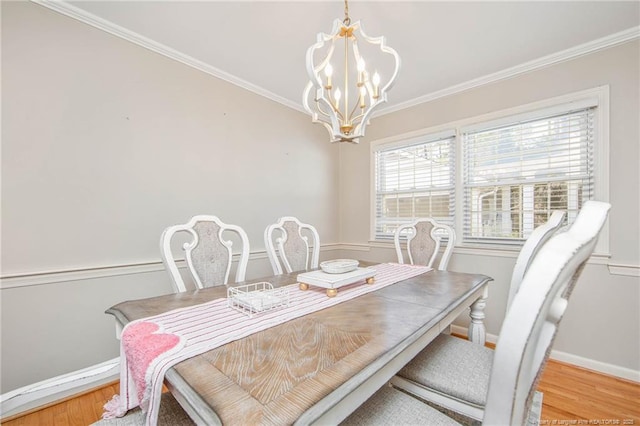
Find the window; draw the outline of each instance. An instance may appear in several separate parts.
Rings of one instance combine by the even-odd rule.
[[[458,236],[457,245],[479,246],[502,245],[521,245],[534,228],[547,221],[553,210],[567,211],[566,224],[571,224],[585,201],[592,199],[608,201],[608,88],[607,86],[464,120],[434,129],[416,132],[372,143],[373,176],[372,237],[377,240],[391,239],[397,226],[420,217],[430,217],[454,227]],[[606,225],[597,248],[599,253],[608,252],[608,231]]]
[[[413,141],[405,146],[385,148],[375,152],[376,188],[375,195],[376,217],[375,239],[391,239],[398,225],[419,217],[431,217],[453,227],[455,171],[454,135],[451,133],[444,136]]]
[[[567,211],[567,220],[571,224],[585,200],[593,199],[594,173],[593,151],[594,139],[594,107],[563,114],[476,131],[464,132],[462,138],[464,153],[464,241],[505,244],[524,241],[534,228],[546,222],[553,210]]]

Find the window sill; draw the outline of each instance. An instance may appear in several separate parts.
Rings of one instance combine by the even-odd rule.
[[[454,246],[453,254],[458,255],[473,255],[494,257],[517,258],[520,252],[521,246],[500,246],[498,245],[486,246],[466,244],[463,244]],[[591,264],[609,265],[611,255],[606,253],[595,253],[590,258],[588,263]],[[382,248],[396,250],[393,242],[381,240],[370,240],[368,243],[371,248]]]

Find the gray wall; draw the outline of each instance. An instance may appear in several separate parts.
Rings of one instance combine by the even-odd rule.
[[[638,43],[632,43],[374,119],[361,145],[330,146],[326,131],[303,114],[32,3],[2,1],[2,276],[18,276],[3,281],[1,292],[1,393],[104,361],[119,355],[111,318],[102,312],[117,302],[170,292],[169,279],[159,263],[158,238],[165,226],[186,222],[193,214],[215,214],[227,222],[243,226],[249,235],[253,253],[247,275],[249,279],[270,273],[263,251],[262,232],[267,224],[284,215],[294,215],[317,226],[323,244],[352,243],[354,250],[323,251],[322,258],[345,256],[383,261],[395,259],[392,248],[369,243],[369,150],[368,141],[605,84],[611,85],[611,263],[639,265],[638,228],[639,206]],[[588,266],[562,327],[555,349],[624,368],[640,370],[639,278],[610,275],[605,264]],[[502,320],[508,281],[515,256],[472,255],[456,252],[450,266],[455,270],[487,273],[495,278],[487,311],[487,331],[497,333]]]
[[[394,250],[369,243],[370,220],[363,220],[363,212],[370,212],[370,142],[384,138],[526,104],[604,85],[610,85],[610,201],[612,205],[610,216],[610,244],[611,258],[598,264],[591,264],[586,268],[575,292],[553,349],[573,356],[607,364],[614,368],[640,370],[640,279],[636,276],[610,275],[608,264],[632,265],[631,272],[637,274],[640,263],[640,167],[639,97],[640,93],[640,42],[634,41],[521,75],[375,118],[368,128],[366,140],[359,145],[341,146],[340,193],[341,242],[354,244],[357,251],[342,253],[382,261],[395,260]],[[487,308],[487,329],[489,333],[498,334],[504,316],[510,275],[515,262],[515,253],[485,254],[473,254],[457,249],[451,259],[450,270],[485,273],[495,278]],[[464,324],[465,318],[461,317],[458,324]]]
[[[271,269],[264,255],[263,230],[282,215],[294,215],[318,228],[322,244],[338,243],[338,147],[328,143],[328,135],[322,127],[312,123],[306,115],[30,2],[2,2],[2,276],[20,275],[23,286],[10,288],[6,279],[2,287],[1,393],[38,381],[96,364],[119,355],[111,317],[102,312],[117,302],[170,292],[170,283],[159,262],[159,236],[166,226],[185,222],[194,214],[212,214],[247,230],[253,254],[247,273],[248,278],[267,275]],[[151,272],[132,273],[139,262],[158,266]],[[65,273],[60,283],[57,271],[82,270],[79,280]]]

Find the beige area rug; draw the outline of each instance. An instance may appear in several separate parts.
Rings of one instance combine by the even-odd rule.
[[[174,398],[169,392],[165,392],[162,396],[158,419],[158,426],[191,426],[195,424],[189,417]],[[140,409],[137,408],[130,411],[124,416],[120,418],[108,419],[104,419],[92,424],[92,426],[135,426],[144,425],[145,416]]]

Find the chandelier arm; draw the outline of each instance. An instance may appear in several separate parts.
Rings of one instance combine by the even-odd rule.
[[[364,114],[361,114],[359,115],[354,118],[353,116],[357,109],[360,107],[361,103],[360,101],[362,97],[361,93],[358,98],[358,102],[356,102],[348,117],[350,123],[351,122],[352,123]]]
[[[342,142],[344,138],[335,136],[335,128],[336,124],[332,115],[328,115],[327,117],[320,117],[318,110],[321,104],[326,107],[328,103],[324,97],[319,99],[311,96],[311,91],[314,87],[313,82],[309,81],[304,91],[303,98],[303,105],[305,109],[311,116],[312,122],[320,124],[331,134],[331,143]],[[314,99],[317,107],[315,110],[311,108],[310,103],[309,105],[310,98]],[[323,109],[322,114],[327,114]]]
[[[367,89],[373,98],[373,88],[369,81],[368,74],[366,70],[362,70],[362,81],[359,80],[358,87],[364,86]],[[357,118],[352,118],[357,109],[363,105],[364,105],[362,93],[363,92],[359,91],[358,96],[358,102],[354,106],[349,116],[349,120],[353,122],[364,115],[364,112],[356,117]],[[356,64],[363,59],[359,51],[358,43],[356,38],[354,35],[352,43],[352,48]],[[376,104],[373,101],[370,107],[372,107]]]
[[[365,86],[368,93],[371,98],[371,99],[374,99],[374,90],[372,85],[368,78],[368,73],[367,76],[365,83]],[[370,106],[373,106],[374,102],[373,100],[372,101],[372,105]]]
[[[336,114],[337,114],[339,119],[342,120],[346,119],[345,118],[342,112],[338,109],[334,107],[333,109]]]
[[[359,120],[366,114],[362,113],[356,116],[357,117],[352,118],[352,122],[353,121]]]
[[[352,44],[352,48],[354,56],[356,63],[362,60],[363,61],[362,55],[360,54],[357,39],[355,36]],[[369,75],[365,68],[362,71],[362,82],[361,80],[362,85],[365,85],[370,92],[373,93],[369,79]]]
[[[330,114],[324,110],[323,109],[323,105],[317,100],[316,99],[317,111],[323,115],[323,116],[330,117]]]

